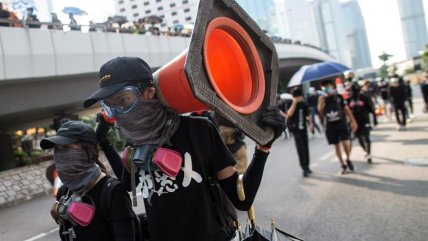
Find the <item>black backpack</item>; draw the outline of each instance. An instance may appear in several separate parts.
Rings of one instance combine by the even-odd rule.
[[[148,218],[146,214],[144,213],[140,213],[142,214],[136,214],[133,220],[134,220],[135,233],[136,241],[149,241],[151,240],[150,235],[148,228]],[[110,177],[109,176],[105,183],[101,194],[101,199],[103,210],[110,210],[111,208],[111,201],[113,196],[114,190],[121,182],[118,180],[114,178]],[[107,214],[106,218],[110,224],[110,218],[108,214]]]

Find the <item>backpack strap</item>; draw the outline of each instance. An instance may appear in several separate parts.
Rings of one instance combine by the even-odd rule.
[[[103,211],[108,210],[110,210],[112,206],[112,199],[114,191],[114,190],[120,183],[120,181],[116,179],[109,176],[105,182],[101,193],[101,207]],[[111,218],[109,212],[104,212],[105,216],[109,224],[111,223]]]
[[[208,185],[212,201],[218,216],[223,227],[228,228],[226,227],[235,226],[236,229],[237,218],[237,214],[235,209],[233,205],[224,192],[220,185],[219,181],[213,176],[213,172],[211,168],[211,164],[204,158],[197,158],[202,160],[200,160],[200,164],[202,168],[203,173],[203,177]],[[199,140],[195,140],[200,134],[200,128],[193,126],[187,126],[191,144],[197,149],[199,144]],[[183,118],[187,118],[194,123],[198,123],[196,124],[207,122],[206,118],[196,117],[181,117]],[[193,119],[200,119],[198,120],[191,120]],[[231,225],[231,219],[233,223]]]
[[[107,223],[111,226],[111,220],[110,213],[105,211],[107,211],[111,210],[112,204],[113,195],[116,188],[121,182],[118,180],[109,176],[104,184],[103,188],[101,192],[101,207],[104,213],[105,218],[107,219]],[[141,235],[141,228],[140,221],[137,215],[135,213],[134,215],[134,224],[136,241],[138,241],[142,240]]]

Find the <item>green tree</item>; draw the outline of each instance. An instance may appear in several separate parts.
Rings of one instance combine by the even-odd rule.
[[[383,64],[380,69],[379,76],[383,78],[389,77],[388,76],[388,67],[386,63],[393,55],[389,54],[385,52],[382,53],[382,54],[377,57],[382,61],[383,61]]]
[[[428,70],[428,45],[427,43],[424,47],[424,48],[421,54],[422,62],[423,66],[421,67],[425,70]]]

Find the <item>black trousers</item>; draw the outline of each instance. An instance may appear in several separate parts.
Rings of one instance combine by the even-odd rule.
[[[398,124],[401,125],[406,126],[406,109],[404,103],[395,103],[394,106],[396,118]],[[400,112],[402,117],[400,120]]]
[[[306,130],[301,130],[293,131],[294,138],[297,151],[299,158],[300,165],[303,170],[308,170],[310,161],[309,155],[308,138],[307,130],[305,129]]]

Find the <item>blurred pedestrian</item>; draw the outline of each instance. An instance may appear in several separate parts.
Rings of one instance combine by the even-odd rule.
[[[374,105],[369,96],[361,93],[361,89],[357,82],[354,82],[350,89],[350,97],[348,100],[348,105],[352,112],[356,120],[358,127],[355,132],[355,136],[358,140],[360,145],[366,153],[365,157],[368,163],[372,163],[371,154],[371,147],[370,132],[372,128],[370,121],[370,114],[372,114],[374,125],[377,125],[377,119],[374,107]]]
[[[81,30],[81,26],[77,24],[77,20],[75,19],[73,14],[70,13],[69,16],[70,21],[68,25],[70,29],[70,30],[79,31]]]
[[[0,1],[0,26],[6,26],[6,27],[10,26],[10,23],[6,21],[9,20],[10,14],[11,13],[3,8],[3,5]],[[4,21],[6,22],[3,22]]]
[[[310,129],[314,129],[312,127],[309,110],[309,107],[304,100],[302,89],[298,87],[292,90],[292,97],[293,95],[292,103],[290,107],[287,112],[288,116],[288,120],[287,121],[288,127],[293,134],[298,155],[299,159],[300,165],[303,171],[303,177],[308,177],[312,172],[309,166],[310,164],[310,157],[309,152],[307,122],[309,125]]]
[[[314,135],[315,133],[315,129],[319,132],[317,133],[321,133],[321,128],[319,127],[322,126],[323,125],[321,121],[322,121],[322,117],[321,119],[318,112],[318,103],[319,95],[316,90],[315,87],[310,87],[309,90],[308,102],[310,109],[310,113],[312,126],[310,129],[311,133]],[[320,120],[321,124],[320,126],[317,123],[316,119]]]
[[[41,28],[41,25],[39,20],[36,14],[34,14],[34,9],[32,8],[27,8],[27,13],[26,24],[28,27],[29,28]]]
[[[8,12],[10,13],[9,20],[11,20],[10,26],[13,27],[22,27],[22,23],[21,20],[20,20],[15,12]]]
[[[58,190],[57,201],[51,211],[52,216],[60,226],[59,233],[62,241],[136,241],[135,237],[134,214],[128,193],[120,182],[115,186],[113,194],[109,197],[105,194],[108,187],[116,180],[107,175],[104,167],[98,158],[97,139],[96,134],[92,127],[80,121],[68,121],[61,126],[55,136],[42,139],[40,145],[42,149],[54,149],[54,163],[59,176],[64,185]],[[109,208],[106,202],[111,203]],[[108,202],[103,198],[109,198]],[[75,208],[72,208],[73,203]]]
[[[112,17],[108,17],[107,21],[104,23],[105,27],[105,32],[116,32],[116,30],[113,26],[114,22],[113,23],[113,19]]]
[[[345,174],[347,170],[353,171],[354,169],[353,165],[350,159],[351,149],[350,136],[346,116],[348,117],[351,122],[352,133],[356,131],[358,127],[357,123],[352,113],[352,112],[346,104],[344,99],[341,95],[336,93],[332,80],[326,80],[321,82],[321,85],[325,95],[319,97],[318,111],[320,115],[324,120],[326,128],[325,130],[328,143],[335,146],[335,151],[341,165],[341,174]],[[344,161],[342,156],[341,145],[342,145],[346,155],[346,161]]]
[[[409,108],[406,108],[406,109],[408,113],[408,117],[411,119],[413,118],[414,110],[412,97],[413,97],[412,89],[411,85],[411,81],[410,80],[406,80],[408,81],[405,81],[406,92],[407,98],[406,102],[407,102]]]
[[[423,112],[426,113],[428,112],[428,70],[425,75],[425,77],[420,83],[420,87],[424,102],[425,103],[423,108]]]
[[[379,86],[380,94],[382,101],[381,110],[383,110],[388,118],[390,118],[391,114],[390,98],[389,91],[389,85],[388,81],[384,78],[381,78],[379,82]]]
[[[150,66],[143,59],[132,57],[118,57],[107,62],[100,68],[100,88],[83,103],[86,108],[100,101],[106,114],[117,119],[117,124],[124,135],[129,146],[139,151],[139,173],[146,210],[148,215],[152,240],[157,241],[184,240],[229,241],[235,234],[236,229],[230,216],[220,214],[213,205],[213,188],[218,194],[227,196],[237,209],[248,210],[253,202],[261,181],[265,164],[271,146],[283,131],[286,122],[276,107],[269,107],[264,110],[260,121],[273,129],[274,135],[266,145],[257,145],[253,158],[243,177],[244,188],[246,196],[245,200],[239,199],[236,190],[239,176],[234,168],[235,162],[212,123],[205,119],[182,116],[162,104],[156,95]],[[156,152],[161,147],[160,153],[169,153],[179,165],[173,166],[160,165],[162,160],[154,162],[151,155],[143,155]],[[227,199],[222,198],[222,204]]]
[[[397,76],[392,78],[391,79],[391,84],[389,89],[390,95],[394,108],[397,123],[399,124],[398,130],[401,131],[405,130],[406,124],[406,112],[405,103],[408,98],[406,88],[402,79]],[[401,117],[400,119],[400,115],[401,113]]]
[[[51,24],[48,25],[48,29],[55,29],[62,30],[63,28],[62,23],[58,18],[57,14],[55,13],[51,13]]]
[[[223,141],[226,145],[231,153],[236,162],[235,168],[238,174],[244,174],[247,168],[248,159],[247,156],[247,150],[246,145],[244,141],[245,135],[231,123],[227,120],[218,114],[214,112],[215,125],[216,123],[220,135]]]
[[[33,140],[34,142],[33,136],[27,133],[27,131],[24,131],[24,133],[21,139],[21,145],[24,152],[30,157],[32,156],[33,148]]]

